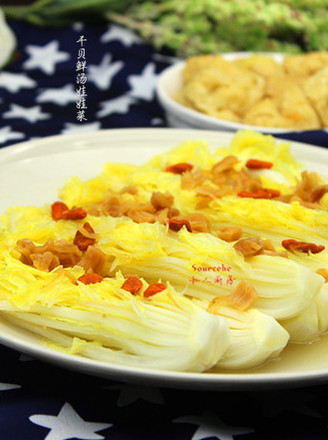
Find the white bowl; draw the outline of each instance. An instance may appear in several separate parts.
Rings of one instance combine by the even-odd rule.
[[[183,85],[183,81],[182,72],[187,62],[179,62],[164,70],[159,76],[156,89],[157,96],[160,103],[164,109],[166,114],[168,124],[172,127],[177,128],[192,128],[212,130],[235,131],[249,129],[262,132],[262,133],[279,134],[299,131],[294,129],[262,127],[233,122],[209,116],[180,104],[176,102],[174,98]],[[227,60],[231,61],[242,58],[246,58],[253,55],[251,52],[238,52],[234,53],[223,54],[222,57]],[[271,56],[277,63],[282,63],[284,55],[279,53],[265,53],[265,55]]]

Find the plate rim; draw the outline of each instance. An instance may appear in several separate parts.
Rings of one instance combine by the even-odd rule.
[[[79,146],[74,147],[74,151],[85,150],[84,143],[89,142],[89,138],[96,137],[104,137],[109,134],[116,136],[127,133],[132,133],[137,135],[146,132],[152,135],[161,133],[176,133],[188,135],[189,132],[197,136],[202,134],[208,137],[226,137],[228,141],[233,138],[238,132],[246,131],[250,130],[268,136],[274,137],[277,143],[290,143],[292,151],[297,147],[305,147],[314,151],[325,150],[328,148],[322,146],[313,144],[306,142],[294,141],[289,139],[279,138],[275,138],[275,133],[264,133],[257,129],[252,129],[244,128],[232,131],[228,131],[221,129],[213,130],[194,127],[190,128],[166,127],[129,127],[125,128],[106,128],[93,131],[72,133],[68,134],[56,134],[34,139],[24,140],[13,144],[0,147],[0,165],[5,161],[1,158],[15,155],[14,160],[21,159],[20,155],[33,152],[39,153],[38,149],[43,149],[50,143],[59,141],[59,146],[64,143],[70,141],[71,147],[74,142],[79,142]],[[62,151],[58,151],[47,150],[42,156],[56,155]],[[108,144],[105,148],[111,148]]]
[[[269,390],[273,388],[294,388],[302,386],[317,385],[328,381],[328,372],[290,373],[279,373],[279,378],[273,378],[273,373],[259,373],[254,372],[246,373],[211,373],[207,372],[201,373],[172,371],[128,366],[98,361],[77,355],[68,354],[51,349],[36,342],[35,345],[27,346],[24,340],[14,337],[10,341],[0,333],[0,343],[9,348],[31,356],[35,356],[35,360],[45,362],[63,368],[96,377],[140,384],[156,385],[165,388],[171,387],[181,389],[196,389],[217,391],[222,390],[236,391],[241,390]],[[0,329],[4,326],[13,327],[16,331],[20,329],[2,317],[0,312]],[[36,339],[32,333],[24,329],[24,332]]]

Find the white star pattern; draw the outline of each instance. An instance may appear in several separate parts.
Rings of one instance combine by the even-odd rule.
[[[63,134],[69,134],[79,132],[85,132],[96,131],[100,129],[101,125],[99,121],[95,121],[97,122],[80,124],[66,123],[64,125],[64,129],[60,132]]]
[[[152,57],[153,60],[157,62],[162,62],[171,64],[183,61],[183,59],[181,58],[170,56],[158,53],[154,53]]]
[[[9,110],[3,114],[3,117],[8,119],[15,118],[21,118],[26,120],[32,123],[43,120],[48,119],[52,116],[51,115],[47,113],[42,113],[41,107],[40,106],[36,106],[28,108],[15,104],[11,104],[10,106],[10,110]]]
[[[131,87],[130,95],[136,98],[140,98],[146,100],[152,100],[154,96],[156,83],[157,83],[157,76],[155,73],[155,64],[151,62],[147,64],[140,75],[130,75],[128,78],[128,82]]]
[[[21,388],[21,386],[16,384],[6,383],[0,383],[0,391],[5,391],[15,389]]]
[[[12,131],[10,126],[6,126],[1,128],[0,129],[0,144],[12,140],[16,140],[24,138],[25,136],[24,134],[20,132]]]
[[[77,32],[79,32],[84,29],[84,24],[81,22],[76,22],[72,24],[72,29]]]
[[[56,64],[70,59],[69,53],[65,52],[61,52],[59,49],[59,43],[56,39],[43,46],[30,45],[26,46],[26,51],[30,57],[24,62],[23,67],[28,70],[39,69],[43,71],[46,74],[50,75],[55,73],[56,68]]]
[[[235,427],[227,425],[211,413],[206,413],[201,416],[191,416],[181,417],[174,420],[174,422],[181,423],[188,423],[198,425],[198,427],[191,440],[202,440],[211,437],[213,437],[219,440],[234,440],[234,435],[247,434],[255,431],[253,429],[247,428]]]
[[[117,407],[124,407],[136,402],[139,400],[144,400],[156,404],[163,404],[164,402],[160,391],[156,388],[149,387],[145,386],[140,386],[125,384],[127,385],[121,385],[106,387],[106,388],[115,390],[116,389],[121,390],[117,403]]]
[[[104,43],[108,43],[108,42],[117,40],[121,42],[122,44],[126,46],[130,46],[135,43],[139,43],[142,41],[141,39],[137,34],[130,30],[116,25],[111,25],[105,33],[101,36],[100,41],[100,42]]]
[[[70,404],[66,402],[61,409],[57,416],[37,414],[29,417],[30,421],[37,425],[47,428],[51,430],[45,438],[44,440],[67,440],[72,438],[76,439],[91,440],[102,439],[106,438],[95,433],[97,432],[112,427],[114,424],[91,422],[86,422],[78,415]]]
[[[164,123],[164,120],[160,118],[154,118],[150,121],[151,125],[159,125]]]
[[[130,105],[135,104],[136,100],[130,96],[126,95],[123,95],[123,96],[109,100],[101,102],[100,103],[101,108],[102,109],[97,112],[96,116],[100,118],[105,117],[114,113],[116,113],[123,114],[128,112]]]
[[[315,399],[315,395],[305,393],[291,392],[281,391],[273,394],[269,400],[264,396],[260,399],[262,411],[265,417],[270,418],[276,417],[281,414],[287,412],[292,412],[302,414],[306,416],[315,417],[322,417],[319,413],[313,410],[306,402],[312,399]]]
[[[0,87],[6,88],[9,92],[13,93],[17,93],[20,89],[25,88],[29,89],[32,88],[36,87],[37,83],[33,79],[29,78],[26,74],[13,73],[7,72],[1,72],[0,75]]]
[[[110,54],[105,54],[100,64],[98,65],[90,65],[88,73],[88,80],[94,83],[100,90],[104,90],[109,89],[113,78],[119,70],[121,70],[124,64],[122,61],[118,61],[111,64],[112,58]]]
[[[51,88],[43,90],[36,98],[36,102],[41,103],[52,103],[61,106],[65,106],[70,103],[77,101],[77,95],[74,89],[72,84],[68,84],[60,88]]]

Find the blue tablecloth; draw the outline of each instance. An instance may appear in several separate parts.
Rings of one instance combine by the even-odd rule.
[[[26,356],[0,345],[0,440],[59,440],[74,439],[143,440],[147,439],[170,440],[199,440],[208,439],[231,440],[328,440],[328,406],[327,402],[328,384],[288,390],[217,392],[166,388],[162,383],[158,387],[110,381],[71,371]],[[50,135],[123,127],[166,127],[165,117],[154,95],[154,88],[158,74],[173,61],[168,54],[158,52],[138,39],[135,35],[114,25],[85,26],[79,23],[64,29],[38,29],[23,23],[10,23],[17,36],[18,48],[13,62],[0,73],[0,146],[5,147],[18,142]],[[288,138],[328,147],[328,133],[321,131],[292,134]]]

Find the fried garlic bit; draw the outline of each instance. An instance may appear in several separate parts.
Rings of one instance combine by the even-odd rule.
[[[242,235],[243,232],[241,228],[237,227],[223,227],[218,230],[218,237],[223,240],[229,242],[233,242],[240,239]]]
[[[255,289],[248,281],[242,280],[238,285],[232,294],[225,296],[215,297],[210,303],[207,310],[209,312],[215,314],[219,311],[221,307],[232,307],[237,309],[243,311],[251,307],[258,297],[257,293]]]

